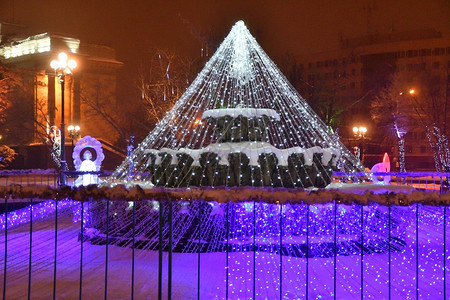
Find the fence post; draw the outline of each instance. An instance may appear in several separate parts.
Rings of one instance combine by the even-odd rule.
[[[333,277],[334,285],[334,299],[336,299],[337,283],[337,204],[335,199],[334,202],[334,279]]]
[[[199,200],[198,218],[199,226],[198,248],[198,266],[197,273],[198,271],[197,282],[197,291],[198,289],[197,295],[197,299],[200,300],[200,282],[201,262],[201,254],[202,242],[201,238],[202,222],[202,200]]]
[[[446,217],[447,206],[444,206],[444,221],[443,219],[444,225],[444,249],[443,253],[444,265],[444,272],[443,276],[444,284],[444,299],[446,299],[446,268],[447,270],[446,263],[446,226],[447,220],[446,222],[447,215]]]
[[[418,212],[419,207],[419,203],[416,203],[416,299],[419,299],[419,235],[418,231],[419,227],[419,210]]]
[[[5,235],[4,262],[3,291],[3,299],[5,300],[6,298],[7,270],[7,250],[8,230],[8,196],[5,196]]]
[[[81,213],[80,211],[81,218],[81,222],[80,243],[80,266],[79,293],[79,299],[81,300],[82,298],[82,286],[83,278],[82,280],[83,270],[83,252],[84,232],[84,203],[82,199],[80,204],[81,208]]]
[[[391,206],[389,206],[388,209],[388,285],[389,295],[389,299],[391,299]]]
[[[108,248],[109,242],[109,217],[110,201],[108,200],[106,200],[107,204],[106,205],[106,240],[105,267],[105,284],[104,299],[107,300],[108,282],[108,266],[109,246]]]
[[[229,231],[230,227],[229,220],[229,208],[230,202],[229,202],[225,205],[227,205],[226,214],[226,299],[228,299],[228,294],[229,276]]]
[[[307,226],[306,239],[306,299],[309,299],[309,220],[310,206],[311,205],[307,204],[307,221],[306,228]]]
[[[360,210],[361,220],[360,218],[361,224],[361,230],[360,234],[361,242],[360,250],[361,260],[361,271],[360,269],[361,275],[361,299],[363,299],[364,291],[364,265],[363,261],[364,251],[364,239],[363,235],[364,229],[364,221],[363,208],[363,204],[361,204],[360,206]]]
[[[163,259],[163,225],[164,227],[163,202],[161,201],[157,203],[159,203],[159,233],[158,240],[159,238],[158,251],[159,256],[158,265],[158,300],[162,300],[162,283],[163,265],[162,267]]]
[[[283,262],[282,255],[283,236],[283,223],[282,208],[283,204],[281,202],[280,205],[280,246],[279,250],[280,260],[280,300],[283,299],[282,294],[282,288],[283,278],[282,273],[283,275],[282,269],[283,271],[282,262]]]
[[[132,279],[131,286],[131,299],[134,299],[134,293],[135,269],[135,233],[136,221],[135,217],[136,209],[136,201],[133,201],[132,220],[132,272],[132,276],[131,281]]]
[[[256,299],[256,203],[254,198],[253,201],[253,299]]]
[[[55,238],[54,248],[55,246],[54,253],[54,267],[53,282],[54,280],[53,287],[53,300],[57,299],[56,298],[56,287],[57,281],[56,277],[57,273],[57,242],[58,222],[58,200],[55,200]]]
[[[172,254],[173,234],[173,202],[171,198],[169,201],[169,217],[168,221],[169,229],[169,236],[168,257],[168,299],[170,300],[172,296]]]
[[[28,281],[28,299],[30,300],[31,298],[31,285],[32,265],[32,233],[33,229],[32,225],[33,221],[33,198],[30,198],[30,221],[29,244],[29,248],[30,246],[29,252]]]

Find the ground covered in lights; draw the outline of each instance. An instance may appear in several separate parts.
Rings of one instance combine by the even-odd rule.
[[[306,292],[306,258],[292,256],[260,251],[234,252],[213,252],[200,254],[200,268],[198,268],[199,257],[197,253],[173,253],[173,278],[172,295],[174,299],[196,299],[198,290],[198,275],[200,279],[200,299],[226,299],[226,263],[229,262],[228,299],[252,299],[254,286],[257,299],[280,299],[280,279],[282,283],[281,295],[285,299],[305,298]],[[421,299],[444,299],[443,260],[444,245],[443,228],[443,207],[425,207],[420,208],[419,227],[419,291]],[[73,223],[72,209],[65,209],[60,212],[58,223],[57,275],[56,294],[59,299],[78,299],[80,274],[80,223]],[[53,290],[54,234],[54,214],[34,221],[32,225],[31,280],[31,298],[40,299],[51,297]],[[29,276],[30,241],[30,223],[7,230],[7,299],[26,299]],[[404,226],[406,247],[391,253],[391,296],[395,299],[415,299],[416,266],[415,218]],[[83,246],[82,285],[83,298],[98,299],[103,297],[105,292],[105,264],[106,246],[85,242]],[[109,299],[127,299],[131,293],[132,248],[109,245],[108,274],[107,288]],[[364,298],[384,299],[389,297],[389,253],[369,253],[363,256],[363,266]],[[136,299],[157,299],[158,265],[158,251],[135,249],[135,286],[134,291]],[[361,254],[336,256],[336,299],[359,299],[361,294]],[[312,299],[332,299],[334,291],[334,257],[312,257],[308,259],[309,269],[308,295]],[[164,294],[167,295],[167,252],[164,252],[163,270]],[[0,237],[0,249],[5,250],[4,230]],[[1,274],[4,275],[4,256],[0,255]],[[402,209],[414,215],[414,206]],[[448,270],[445,276],[450,277]],[[447,279],[447,290],[450,285]],[[447,230],[450,224],[447,220]],[[450,248],[448,241],[446,249]]]

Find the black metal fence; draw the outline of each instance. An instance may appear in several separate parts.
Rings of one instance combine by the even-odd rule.
[[[386,206],[375,203],[363,205],[334,202],[325,204],[283,203],[267,203],[260,199],[241,203],[217,203],[200,199],[193,201],[158,199],[126,201],[122,200],[95,200],[76,201],[70,200],[16,199],[12,196],[2,199],[3,212],[0,216],[0,249],[4,251],[0,261],[3,278],[2,291],[3,299],[83,299],[124,299],[297,299],[336,298],[413,299],[448,299],[449,230],[448,207],[417,204],[405,206]],[[418,188],[442,191],[447,174],[421,175],[412,180],[412,186],[418,184]],[[341,181],[350,180],[348,174]],[[22,207],[15,207],[15,203],[22,203]]]
[[[59,186],[59,182],[61,177],[61,172],[53,169],[49,169],[47,170],[6,170],[0,171],[0,186],[15,185],[27,186],[28,185],[43,185],[53,187],[55,188]],[[89,182],[90,175],[97,176],[101,181],[111,174],[112,172],[108,171],[88,172],[68,171],[64,172],[66,180],[66,184],[69,186],[74,186],[77,179],[82,180],[83,176],[87,176]],[[92,184],[96,184],[98,182],[92,182]]]

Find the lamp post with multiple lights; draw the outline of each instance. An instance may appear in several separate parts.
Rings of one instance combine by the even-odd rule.
[[[67,54],[62,51],[58,56],[58,60],[52,60],[50,65],[55,71],[59,79],[61,86],[61,158],[60,156],[61,164],[61,170],[60,185],[63,186],[66,184],[66,177],[67,165],[65,155],[65,128],[64,111],[65,113],[64,103],[65,77],[72,74],[72,71],[76,68],[77,64],[75,60],[71,59],[69,61]]]

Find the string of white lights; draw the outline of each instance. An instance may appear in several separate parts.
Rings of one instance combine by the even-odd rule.
[[[221,166],[226,165],[230,157],[218,156],[206,148],[213,144],[233,143],[236,149],[230,151],[229,155],[236,153],[245,145],[257,145],[267,143],[278,149],[289,149],[297,147],[308,149],[318,146],[324,149],[337,149],[343,158],[345,171],[364,171],[363,166],[346,148],[342,143],[334,138],[333,134],[292,86],[255,40],[242,21],[235,23],[231,31],[197,77],[172,108],[134,151],[131,157],[135,167],[135,172],[150,172],[152,182],[168,186],[170,181],[174,187],[193,184],[199,180],[186,177],[201,176],[200,182],[204,182],[211,172],[219,177],[222,171]],[[312,166],[306,167],[305,162],[301,164],[294,170],[289,171],[279,167],[273,168],[269,160],[274,159],[277,166],[288,157],[271,157],[263,148],[256,147],[254,151],[261,160],[259,166],[248,165],[244,156],[238,156],[237,167],[228,166],[225,185],[244,185],[243,177],[250,176],[251,184],[258,186],[266,173],[270,173],[271,182],[268,186],[284,186],[287,182],[294,182],[295,186],[313,186],[315,181],[330,182],[331,168],[314,160]],[[209,171],[204,167],[195,169],[201,154],[190,156],[195,160],[179,161],[182,153],[192,154],[199,149],[203,149],[207,163],[216,158]],[[211,119],[203,120],[202,115],[206,110],[234,109],[234,112],[211,123]],[[128,160],[126,159],[107,181],[124,180],[128,169]],[[281,117],[279,122],[256,115],[258,109],[272,109]],[[249,108],[255,110],[255,116],[244,118],[241,111]],[[221,133],[216,131],[218,122],[225,122]],[[163,162],[167,164],[164,168],[159,164]],[[315,174],[315,178],[310,178],[308,174]],[[250,169],[250,175],[243,174]],[[239,178],[235,181],[236,171]],[[157,173],[158,164],[161,168]],[[149,176],[143,180],[150,180]]]

